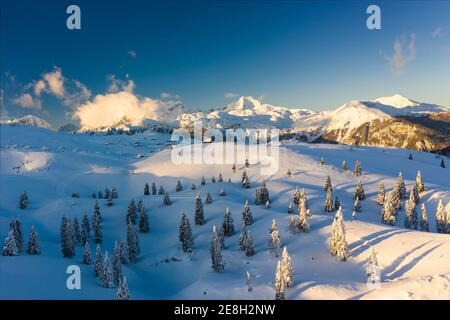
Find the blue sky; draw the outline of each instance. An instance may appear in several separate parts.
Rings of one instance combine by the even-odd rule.
[[[367,99],[400,93],[413,99],[450,106],[450,1],[391,1],[387,2],[345,1],[312,2],[302,1],[133,1],[39,1],[1,0],[1,58],[2,108],[5,115],[14,116],[33,113],[57,124],[73,122],[70,115],[79,105],[111,90],[112,80],[119,89],[133,80],[135,96],[161,99],[161,93],[169,93],[173,99],[180,99],[188,106],[203,110],[225,106],[239,95],[261,97],[266,102],[289,107],[308,107],[316,110],[333,109],[352,99]],[[81,7],[81,30],[67,30],[66,25],[66,7],[75,3]],[[367,30],[366,25],[368,4],[378,4],[381,9],[381,30]],[[62,91],[57,86],[51,87],[49,81],[64,79]],[[45,89],[35,91],[38,80],[44,80]]]

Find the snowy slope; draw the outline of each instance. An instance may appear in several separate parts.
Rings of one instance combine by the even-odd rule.
[[[142,250],[137,264],[124,267],[132,299],[274,299],[273,282],[277,258],[267,250],[268,232],[272,218],[277,219],[282,245],[286,245],[292,258],[294,270],[294,286],[287,290],[287,299],[450,299],[450,235],[413,231],[402,228],[404,212],[400,212],[397,227],[380,225],[380,207],[374,203],[379,184],[384,181],[387,189],[391,189],[401,169],[408,189],[412,187],[417,169],[421,170],[428,190],[421,197],[428,210],[431,230],[435,230],[434,215],[438,200],[442,199],[450,211],[450,171],[439,167],[439,161],[430,153],[412,152],[414,160],[407,160],[409,151],[397,149],[355,148],[350,152],[347,146],[320,144],[285,144],[280,149],[280,171],[271,177],[260,176],[260,164],[254,164],[247,169],[252,189],[242,189],[240,183],[243,167],[234,175],[230,165],[173,165],[170,159],[169,136],[155,133],[141,133],[130,136],[74,135],[27,127],[1,126],[0,209],[0,237],[5,239],[10,218],[18,216],[23,220],[26,240],[31,225],[35,225],[40,238],[43,254],[39,256],[0,257],[0,298],[99,299],[115,298],[116,289],[103,289],[93,274],[93,267],[81,264],[82,248],[78,246],[76,258],[62,259],[59,246],[59,226],[63,212],[81,221],[84,210],[91,214],[95,201],[90,196],[92,192],[113,186],[118,187],[119,197],[111,208],[99,201],[103,218],[104,250],[112,251],[114,241],[124,237],[126,208],[130,199],[143,199],[150,218],[150,233],[138,236]],[[223,254],[226,264],[224,273],[211,272],[209,250],[212,226],[221,224],[226,206],[232,211],[236,229],[239,230],[241,209],[245,200],[249,200],[255,221],[250,227],[255,241],[255,255],[247,258],[238,248],[238,231],[227,240]],[[333,215],[323,212],[324,193],[323,184],[327,175],[331,176],[335,195],[339,196],[343,208],[350,253],[349,262],[338,262],[328,253],[327,240]],[[205,205],[206,226],[193,226],[194,244],[193,254],[183,254],[177,236],[181,213],[185,212],[193,224],[194,192],[190,190],[191,183],[196,183],[203,198],[209,191],[215,200],[211,205]],[[291,235],[288,230],[289,218],[286,209],[296,187],[305,188],[313,216],[310,222],[311,233]],[[349,173],[341,173],[340,166],[344,158],[351,167],[356,159],[361,160],[364,172],[362,179],[368,198],[362,202],[363,209],[357,221],[351,221],[353,194],[357,180]],[[382,269],[381,289],[373,290],[366,288],[363,266],[369,254],[370,246],[374,246]],[[152,181],[166,188],[174,204],[164,208],[161,196],[143,196],[143,183]],[[70,291],[66,287],[66,267],[72,264],[80,265],[82,272],[82,289]],[[255,189],[263,181],[267,181],[272,203],[272,209],[252,205]],[[17,208],[18,194],[26,189],[30,197],[30,205],[25,211]],[[253,291],[247,292],[244,275],[247,270],[252,276]],[[211,183],[210,177],[220,174],[233,182]],[[183,182],[184,191],[176,194],[175,187],[178,178]],[[207,180],[206,186],[198,186],[203,174]],[[77,190],[81,197],[74,200],[69,195]],[[228,194],[224,197],[218,196],[221,186]],[[289,179],[284,175],[288,168],[294,173]],[[319,166],[322,155],[328,165]],[[136,159],[138,153],[145,154],[144,158]]]

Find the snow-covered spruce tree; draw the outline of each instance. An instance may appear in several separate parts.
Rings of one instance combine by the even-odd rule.
[[[246,171],[244,170],[242,174],[241,180],[242,184],[246,178],[248,178]]]
[[[304,189],[302,189],[300,193],[299,204],[302,200],[303,201],[306,208],[307,209],[309,209],[308,200],[306,193]]]
[[[344,173],[348,171],[348,168],[346,160],[343,160],[341,168],[342,172],[344,172]]]
[[[268,209],[272,208],[271,207],[271,204],[269,200],[267,200],[265,204],[265,208]]]
[[[100,191],[102,190],[98,191],[98,199],[103,199],[104,197],[102,191]]]
[[[136,205],[134,199],[133,199],[129,202],[128,206],[126,218],[126,221],[131,220],[132,224],[136,224],[137,220],[137,210]]]
[[[128,247],[126,241],[122,238],[119,243],[120,253],[121,257],[121,261],[123,265],[128,265],[130,261],[129,262],[129,258]]]
[[[422,202],[421,207],[421,212],[420,227],[420,231],[422,231],[429,232],[429,228],[428,217],[426,209],[424,204]]]
[[[293,214],[294,212],[293,202],[291,201],[289,201],[288,210],[288,214]]]
[[[338,197],[339,196],[335,196],[335,198],[333,202],[333,204],[334,210],[338,210],[339,208],[340,206],[341,208],[341,204]]]
[[[16,256],[20,253],[19,252],[17,248],[16,240],[14,235],[14,231],[11,227],[8,234],[8,235],[5,240],[2,253],[3,256]]]
[[[296,222],[296,218],[295,220],[294,216],[290,216],[289,219],[289,230],[292,235],[296,234],[298,229],[297,223]]]
[[[242,214],[242,220],[243,224],[247,225],[247,226],[252,224],[253,222],[253,216],[251,211],[247,200],[246,200],[243,207]]]
[[[329,192],[327,191],[332,191],[333,189],[332,190],[332,185],[330,176],[327,176],[324,187],[324,191]]]
[[[399,188],[400,186],[397,184],[395,184],[393,189],[390,194],[391,194],[391,203],[395,210],[394,211],[395,216],[397,216],[398,211],[401,209],[401,192]]]
[[[80,226],[77,218],[75,217],[74,216],[73,223],[74,235],[75,243],[77,244],[81,244],[81,237]]]
[[[308,215],[306,207],[304,201],[301,201],[298,207],[298,227],[299,231],[304,232],[309,232],[310,230],[309,228]]]
[[[291,177],[292,173],[291,173],[290,169],[287,169],[286,175],[287,177]]]
[[[203,207],[202,201],[201,198],[200,193],[197,192],[195,199],[195,213],[194,218],[196,226],[197,225],[203,225],[205,222]],[[208,192],[205,202],[208,204],[212,202],[212,199],[210,194]]]
[[[332,194],[332,192],[331,191],[327,191],[324,207],[324,211],[327,212],[332,212],[334,209]]]
[[[250,231],[248,231],[245,241],[245,252],[246,256],[253,256],[255,252],[254,251],[254,244],[253,237]]]
[[[409,199],[406,201],[405,208],[405,218],[404,225],[406,228],[418,230],[418,217],[416,209],[416,204],[415,202],[413,190],[411,190]]]
[[[220,241],[219,240],[221,247],[221,249],[225,249],[225,239],[224,232],[222,227],[217,227],[217,231],[218,237]]]
[[[396,195],[393,190],[392,192],[388,193],[384,202],[381,213],[381,220],[382,224],[395,225],[396,221],[396,210],[395,206],[394,201],[396,201]]]
[[[40,255],[41,251],[39,241],[37,232],[35,230],[34,226],[32,226],[31,229],[27,246],[27,254],[34,255]]]
[[[113,206],[113,199],[111,195],[111,193],[109,197],[108,196],[106,203],[108,207]]]
[[[84,244],[83,256],[83,260],[82,260],[84,264],[90,265],[92,262],[91,254],[90,249],[89,243],[87,239]]]
[[[236,164],[234,164],[233,163],[232,168],[233,173],[235,173],[237,168],[236,169]]]
[[[108,199],[111,195],[111,190],[110,192],[109,188],[105,188],[104,193],[104,198]]]
[[[223,182],[223,178],[221,173],[219,173],[218,182]]]
[[[85,211],[83,215],[83,218],[81,228],[81,243],[83,244],[90,239],[90,225],[89,218],[86,211]]]
[[[357,176],[361,176],[362,174],[362,169],[361,162],[358,160],[356,160],[354,170],[354,174]]]
[[[275,277],[274,288],[275,286],[275,299],[278,300],[284,300],[285,298],[285,282],[280,259],[277,263],[277,267]]]
[[[298,205],[300,200],[300,190],[298,188],[298,186],[297,186],[294,192],[293,198],[294,202],[294,204]]]
[[[239,243],[239,247],[241,251],[243,251],[245,250],[245,246],[246,238],[248,234],[248,230],[246,225],[242,223],[240,231]]]
[[[60,233],[61,237],[61,247],[62,253],[64,258],[71,258],[75,256],[75,239],[73,227],[71,220],[65,214],[62,218]]]
[[[366,266],[366,271],[367,283],[373,283],[371,284],[378,283],[380,280],[380,268],[378,264],[377,257],[375,251],[373,247],[371,247],[371,253],[367,261]]]
[[[152,182],[151,190],[151,194],[154,195],[158,194],[157,193],[156,185],[155,182]]]
[[[102,216],[100,210],[100,208],[97,201],[96,202],[94,206],[93,215],[93,220],[95,215],[96,217],[97,215],[96,219],[97,217],[99,221],[102,222]]]
[[[227,207],[225,211],[224,218],[222,226],[222,228],[224,232],[224,236],[231,236],[234,232],[235,228],[234,227],[233,220],[231,212],[231,210]]]
[[[147,213],[142,201],[139,201],[138,205],[139,221],[139,232],[144,233],[148,233],[150,229],[149,224],[148,214]]]
[[[204,176],[202,176],[201,181],[201,185],[205,185],[206,184],[206,180],[205,180]]]
[[[361,206],[360,201],[358,197],[356,197],[354,202],[353,211],[358,212],[362,211],[361,210]]]
[[[441,167],[444,168],[445,168],[445,163],[443,158],[442,157],[440,164]]]
[[[163,200],[163,204],[164,206],[168,206],[172,204],[170,203],[172,203],[168,194],[167,191],[165,191]]]
[[[320,162],[320,165],[323,166],[325,165],[325,161],[322,155]]]
[[[122,278],[122,270],[121,255],[120,246],[119,244],[116,240],[114,244],[113,255],[113,274],[114,282],[115,284],[119,284],[120,279]]]
[[[408,158],[409,160],[413,160],[413,157],[411,153],[409,153]]]
[[[224,264],[222,256],[222,247],[218,233],[215,226],[214,225],[212,234],[210,251],[211,255],[212,269],[217,272],[222,272],[224,269]]]
[[[97,199],[97,193],[95,192],[93,192],[91,196],[93,199]]]
[[[343,220],[343,215],[341,207],[337,212],[334,218],[331,228],[331,234],[329,240],[330,249],[330,253],[335,256],[341,261],[346,261],[348,257],[348,245],[345,238],[345,228]]]
[[[145,183],[144,190],[144,194],[145,196],[150,195],[150,188],[148,184],[149,183]]]
[[[10,229],[12,228],[14,232],[14,235],[16,242],[17,249],[19,253],[22,251],[23,247],[23,230],[22,223],[20,219],[21,218],[12,218],[10,224]]]
[[[441,233],[446,233],[446,220],[445,209],[441,199],[440,199],[437,207],[436,214],[436,232]]]
[[[385,192],[385,188],[383,183],[381,183],[379,187],[378,195],[377,197],[377,201],[376,201],[378,205],[382,206],[384,203],[386,195]]]
[[[255,194],[255,204],[260,205],[265,205],[268,201],[270,202],[269,192],[266,186],[265,182],[263,182],[260,188],[256,189]]]
[[[101,215],[99,210],[95,210],[94,208],[94,211],[92,219],[92,229],[94,233],[94,239],[96,244],[98,244],[102,243],[103,237],[102,228],[102,224],[101,226],[102,220]]]
[[[422,178],[420,170],[418,170],[417,173],[415,183],[417,190],[419,193],[425,191],[425,188],[423,178]]]
[[[158,195],[164,195],[165,193],[165,191],[162,185],[161,185],[159,189],[158,190]]]
[[[245,160],[245,167],[247,167],[248,168],[250,164],[249,165],[249,161],[247,157]]]
[[[179,181],[178,179],[176,187],[176,192],[181,192],[183,189],[180,179]]]
[[[196,186],[193,182],[191,185],[191,191],[195,191],[196,190]]]
[[[358,180],[354,196],[354,199],[359,198],[359,200],[364,200],[365,198],[365,191],[361,180]]]
[[[131,221],[131,220],[128,221],[127,232],[127,238],[128,258],[131,264],[132,263],[136,263],[139,252],[139,249],[138,236]]]
[[[291,258],[288,253],[287,248],[288,247],[284,246],[282,254],[281,267],[282,272],[285,281],[286,287],[291,287],[293,284],[293,270]]]
[[[277,228],[276,220],[272,218],[272,222],[269,235],[269,248],[275,255],[277,257],[279,256],[279,252],[281,245],[280,236],[279,232]]]
[[[216,182],[216,178],[213,176],[212,175],[211,182],[214,183]]]
[[[126,278],[125,276],[121,279],[119,279],[119,284],[116,297],[118,301],[119,300],[130,300],[130,296]]]
[[[242,183],[242,187],[245,189],[249,189],[250,187],[250,183],[248,177],[246,177]]]
[[[96,249],[95,261],[94,266],[94,272],[97,278],[100,279],[102,275],[103,269],[103,259],[101,251],[100,246],[101,245],[97,244]]]
[[[418,204],[420,203],[420,196],[416,185],[414,185],[412,190],[414,198],[415,203]]]
[[[192,231],[188,217],[183,212],[181,219],[179,229],[179,241],[181,242],[183,251],[186,252],[192,252],[194,241],[193,243]]]
[[[221,196],[225,196],[226,194],[226,192],[225,192],[223,187],[222,187],[219,194]]]
[[[207,204],[211,204],[213,201],[212,197],[209,192],[208,192],[205,199],[205,203]]]
[[[111,191],[111,198],[114,199],[118,199],[119,195],[118,197],[118,193],[117,190],[114,186]]]
[[[396,189],[399,193],[401,199],[405,199],[406,197],[406,188],[403,177],[401,172],[399,172],[399,173],[396,184]]]
[[[28,195],[26,191],[25,191],[21,193],[19,199],[19,208],[22,209],[26,209],[28,205],[29,200]]]
[[[107,288],[111,288],[113,285],[113,279],[114,281],[113,274],[111,268],[111,263],[109,258],[108,251],[106,251],[104,256],[102,268],[101,280],[103,287]]]
[[[449,234],[450,234],[450,212],[449,210],[446,214],[446,233]]]

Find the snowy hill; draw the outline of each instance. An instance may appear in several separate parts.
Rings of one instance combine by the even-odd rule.
[[[122,267],[133,299],[274,299],[273,282],[277,259],[267,246],[271,219],[276,218],[282,245],[287,247],[293,263],[293,286],[286,290],[286,299],[450,299],[450,235],[435,233],[435,212],[440,198],[450,211],[450,170],[439,167],[439,161],[433,154],[411,151],[414,160],[408,160],[409,150],[354,147],[352,151],[344,145],[289,143],[283,144],[280,149],[279,171],[271,176],[261,176],[259,162],[245,169],[250,179],[251,189],[241,188],[242,165],[233,173],[229,164],[172,164],[169,135],[156,132],[140,132],[133,135],[76,135],[23,126],[1,126],[0,207],[0,239],[6,238],[11,217],[21,217],[26,243],[32,224],[38,232],[42,254],[33,256],[23,253],[14,257],[0,256],[0,299],[114,299],[117,288],[103,288],[94,275],[93,266],[82,264],[83,247],[77,245],[75,258],[62,258],[59,229],[62,213],[81,221],[85,210],[91,218],[95,201],[90,194],[116,186],[120,197],[109,207],[104,199],[98,199],[102,216],[103,238],[101,249],[112,254],[114,242],[126,236],[125,216],[130,199],[143,200],[149,216],[150,233],[139,235],[140,253],[137,263]],[[420,194],[428,212],[431,233],[403,228],[404,210],[400,211],[395,227],[380,224],[380,207],[375,202],[380,183],[384,183],[387,191],[391,191],[399,171],[403,173],[407,189],[412,189],[417,170],[421,170],[427,190]],[[330,255],[327,242],[334,213],[326,213],[323,209],[325,197],[323,185],[328,174],[333,182],[333,195],[339,197],[344,213],[344,222],[349,250],[349,261],[341,262]],[[212,272],[209,248],[213,225],[221,226],[226,207],[231,209],[236,230],[231,237],[226,237],[223,253],[226,268],[220,273]],[[290,234],[288,204],[297,186],[305,190],[312,215],[309,233]],[[239,235],[242,207],[245,200],[249,201],[254,221],[249,227],[254,239],[255,256],[247,257],[239,248]],[[344,159],[351,167],[357,159],[362,162],[363,173],[361,177],[367,198],[361,202],[362,208],[357,220],[352,221],[353,194],[358,179],[349,172],[341,172],[340,167]],[[367,287],[364,267],[372,245],[375,249],[381,270],[381,287],[373,290]],[[183,211],[191,221],[194,243],[192,254],[183,253],[178,238],[178,227]],[[194,225],[194,192],[189,189],[193,182],[204,199],[208,191],[215,201],[208,206],[203,200],[206,224],[201,226]],[[80,266],[82,273],[82,290],[68,290],[66,268],[74,264]],[[173,205],[163,206],[161,195],[143,196],[144,182],[163,186],[169,193]],[[272,208],[253,205],[256,188],[264,181],[268,184]],[[26,210],[17,209],[18,195],[26,189],[30,200]],[[249,292],[245,280],[245,271],[250,273],[253,290]],[[225,182],[211,183],[211,176],[218,177],[221,172]],[[183,192],[174,192],[177,180],[182,182]],[[95,254],[95,245],[91,237],[91,255]],[[201,176],[206,177],[207,185],[200,185]],[[79,192],[81,198],[71,198],[72,192]],[[288,168],[292,173],[291,178],[284,175]],[[218,196],[222,187],[226,192],[225,196]],[[327,165],[318,164],[322,156]],[[251,145],[248,152],[256,152]]]
[[[46,121],[36,116],[32,115],[27,115],[22,117],[13,119],[3,120],[1,122],[2,125],[25,125],[48,129],[51,130],[55,130],[55,128]]]

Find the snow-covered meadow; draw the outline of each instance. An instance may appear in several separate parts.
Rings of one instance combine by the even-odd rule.
[[[139,235],[140,253],[137,263],[123,266],[132,299],[273,299],[275,271],[278,259],[268,248],[269,229],[273,218],[277,221],[282,246],[286,246],[292,259],[293,271],[293,286],[286,289],[286,299],[450,299],[450,235],[435,233],[435,214],[439,199],[450,211],[450,170],[441,167],[434,154],[399,149],[356,147],[350,148],[344,145],[287,143],[281,144],[279,171],[272,176],[261,176],[260,164],[251,164],[249,168],[239,165],[235,174],[230,164],[201,165],[197,164],[174,165],[171,160],[170,135],[150,132],[127,135],[68,134],[25,126],[1,126],[1,135],[0,169],[0,236],[2,240],[8,235],[10,219],[18,216],[23,224],[25,244],[32,224],[38,232],[42,254],[34,256],[22,252],[17,256],[0,256],[0,299],[115,299],[117,288],[104,288],[94,274],[93,265],[82,264],[83,246],[77,245],[75,258],[63,258],[60,246],[60,226],[63,213],[81,222],[85,210],[91,218],[94,205],[98,201],[103,219],[103,237],[102,250],[112,254],[114,242],[126,236],[126,215],[130,199],[142,200],[149,216],[150,233]],[[405,209],[399,212],[396,227],[380,223],[381,207],[375,202],[380,182],[390,192],[401,170],[408,192],[413,186],[417,170],[421,171],[427,189],[420,196],[427,209],[431,233],[406,229],[403,225]],[[341,201],[350,258],[344,263],[330,255],[328,245],[331,224],[335,213],[324,212],[324,184],[327,176],[331,177],[333,193]],[[221,226],[226,207],[231,209],[235,227],[234,235],[225,238],[225,248],[222,253],[225,264],[224,272],[216,273],[211,268],[210,244],[213,225]],[[311,214],[309,233],[290,234],[288,207],[297,186],[307,193]],[[242,207],[247,199],[255,221],[249,227],[253,236],[255,255],[248,257],[238,249]],[[367,287],[364,267],[373,245],[381,270],[381,286],[375,290]],[[191,222],[194,244],[192,253],[184,253],[177,236],[182,213],[186,214]],[[66,286],[66,267],[76,264],[81,267],[81,290],[68,290]],[[352,220],[354,193],[358,178],[362,180],[366,196],[356,220]],[[270,194],[271,208],[253,205],[255,190],[265,181]],[[163,186],[170,196],[173,205],[164,206],[162,195],[144,195],[145,182]],[[119,196],[110,208],[104,199],[92,199],[92,193],[116,186]],[[201,193],[206,221],[202,226],[194,225],[195,195],[197,191]],[[361,178],[340,169],[344,159],[351,170],[356,160],[361,161],[363,170]],[[28,192],[29,204],[23,211],[17,207],[21,191]],[[242,189],[241,179],[244,170],[248,173],[251,189]],[[251,275],[252,292],[247,290],[246,271]],[[213,196],[213,204],[204,204],[207,191]],[[217,179],[221,172],[224,182],[211,183],[212,176]],[[178,179],[182,182],[183,191],[175,192]],[[95,244],[91,240],[91,255],[95,255]],[[71,198],[72,192],[78,192],[81,198]],[[199,184],[203,175],[207,185]],[[218,195],[223,187],[226,196]],[[288,169],[293,173],[289,178],[286,174]],[[193,182],[198,190],[190,190]],[[319,165],[322,156],[326,165]],[[410,152],[414,160],[407,159]]]

